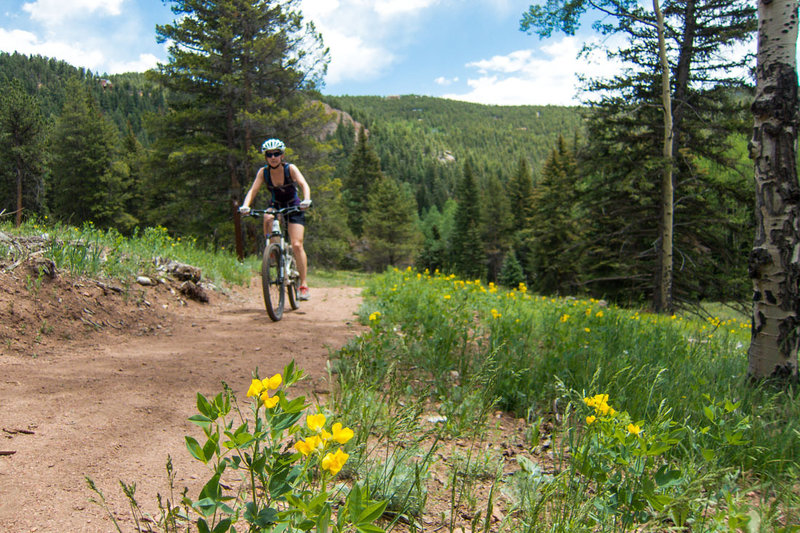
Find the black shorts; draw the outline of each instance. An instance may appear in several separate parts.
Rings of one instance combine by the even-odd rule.
[[[305,211],[296,211],[284,216],[287,222],[288,223],[295,224],[299,224],[305,226],[306,223],[305,218]]]

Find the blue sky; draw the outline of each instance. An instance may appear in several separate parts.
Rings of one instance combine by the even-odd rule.
[[[576,72],[593,75],[610,74],[618,68],[598,53],[589,60],[575,58],[585,39],[596,39],[587,24],[582,37],[568,37],[558,33],[545,41],[519,31],[519,20],[531,1],[520,0],[301,0],[300,5],[306,19],[313,21],[332,54],[323,94],[375,95],[420,94],[498,105],[569,105],[577,103]],[[2,0],[0,11],[0,50],[58,58],[101,74],[146,70],[167,59],[165,46],[156,44],[154,26],[173,21],[173,13],[159,0]]]

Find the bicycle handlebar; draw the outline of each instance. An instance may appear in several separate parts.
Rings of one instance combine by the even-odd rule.
[[[299,207],[301,206],[286,206],[288,207],[278,208],[272,207],[265,209],[251,209],[249,213],[245,216],[261,216],[267,214],[279,214],[286,215],[291,214],[296,212],[300,212],[305,211]]]

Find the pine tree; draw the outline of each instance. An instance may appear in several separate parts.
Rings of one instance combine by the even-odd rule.
[[[517,257],[513,249],[511,249],[505,258],[498,278],[498,283],[504,287],[513,288],[517,288],[521,283],[525,283],[526,279],[522,266]]]
[[[169,91],[169,112],[152,119],[150,126],[155,136],[150,200],[157,223],[202,235],[219,235],[222,228],[229,228],[233,218],[233,206],[242,199],[242,180],[251,180],[258,165],[264,163],[256,148],[268,137],[279,137],[291,148],[301,154],[302,139],[310,138],[319,131],[302,131],[321,115],[314,105],[308,103],[302,92],[315,87],[327,61],[327,52],[321,48],[321,39],[312,26],[305,24],[296,0],[275,1],[225,0],[170,0],[173,12],[180,16],[172,23],[155,27],[159,42],[170,42],[168,63],[160,65],[153,78]]]
[[[482,220],[478,189],[472,165],[469,160],[464,166],[462,179],[457,190],[457,199],[458,205],[455,215],[455,223],[450,242],[450,263],[454,272],[463,277],[473,279],[483,279],[486,272],[486,258],[483,245],[481,224]]]
[[[1,211],[15,212],[15,223],[20,226],[24,209],[41,214],[43,206],[43,191],[45,123],[37,100],[25,93],[20,82],[15,79],[5,86],[0,94],[0,170],[2,179],[0,185]]]
[[[118,159],[119,151],[119,139],[116,127],[99,112],[96,102],[84,87],[73,82],[73,89],[55,125],[51,145],[52,162],[51,169],[52,176],[48,189],[48,200],[53,214],[57,219],[74,224],[90,221],[102,227],[115,227],[130,228],[135,222],[124,209],[130,193],[129,170],[126,164]]]
[[[364,231],[364,219],[367,206],[367,198],[373,185],[382,179],[381,162],[377,154],[371,146],[364,129],[363,125],[359,132],[357,145],[351,156],[348,174],[344,182],[345,203],[348,210],[348,224],[355,236],[360,237]]]
[[[421,271],[427,269],[431,272],[442,271],[448,266],[448,246],[454,225],[455,213],[457,209],[457,204],[453,199],[449,199],[445,203],[441,211],[435,206],[431,207],[423,216],[421,222],[421,227],[424,237],[421,251],[416,260],[417,268]]]
[[[573,34],[585,9],[594,7],[614,16],[596,26],[603,34],[621,33],[628,42],[618,50],[608,50],[608,55],[629,65],[623,73],[611,79],[590,80],[585,88],[600,95],[589,117],[588,145],[581,158],[586,177],[582,186],[588,193],[583,200],[589,210],[590,242],[597,260],[591,263],[594,286],[602,294],[624,293],[651,298],[658,309],[668,310],[672,303],[664,301],[663,273],[669,251],[663,240],[668,218],[662,200],[671,184],[675,196],[673,245],[677,256],[682,256],[681,268],[675,272],[673,293],[676,300],[687,298],[717,284],[713,276],[701,279],[697,268],[708,255],[707,249],[725,257],[727,251],[718,247],[718,238],[706,229],[712,224],[725,227],[714,207],[734,201],[735,190],[715,188],[715,182],[700,183],[695,163],[700,158],[723,165],[732,139],[745,131],[745,100],[739,91],[747,90],[741,75],[748,60],[726,52],[734,45],[750,40],[755,27],[755,13],[750,1],[671,0],[663,4],[666,56],[670,66],[672,117],[664,116],[663,80],[658,36],[659,26],[647,6],[616,0],[592,2],[555,0],[544,6],[532,6],[523,19],[523,27],[548,37],[555,28]],[[672,179],[654,183],[654,176],[663,176],[665,169],[673,171]],[[665,145],[665,126],[671,118],[671,146]],[[667,153],[681,156],[664,159]]]
[[[490,173],[485,186],[482,190],[482,219],[481,224],[483,245],[487,270],[487,279],[492,282],[496,282],[503,264],[504,258],[511,246],[512,238],[515,228],[515,214],[513,210],[513,203],[507,202],[510,196],[499,177],[496,173]]]
[[[532,207],[533,185],[532,174],[527,159],[520,157],[516,172],[513,174],[507,186],[507,194],[509,201],[514,225],[517,229],[521,229],[527,226],[527,222],[532,214]]]
[[[559,137],[557,145],[548,158],[543,168],[541,178],[534,191],[532,201],[532,215],[529,220],[526,247],[529,255],[526,259],[533,286],[537,292],[548,294],[574,294],[577,290],[577,284],[580,252],[583,246],[583,238],[578,214],[577,163],[574,154],[567,146],[563,137]]]
[[[409,188],[403,187],[392,178],[382,177],[374,185],[367,198],[367,210],[364,217],[364,237],[366,248],[364,254],[364,263],[370,270],[380,271],[389,266],[396,266],[400,267],[410,265],[419,249],[422,238],[417,223],[417,207]]]

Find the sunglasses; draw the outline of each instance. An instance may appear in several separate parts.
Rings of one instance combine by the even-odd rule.
[[[268,158],[277,157],[281,156],[283,152],[279,151],[275,152],[265,152],[265,156]]]

